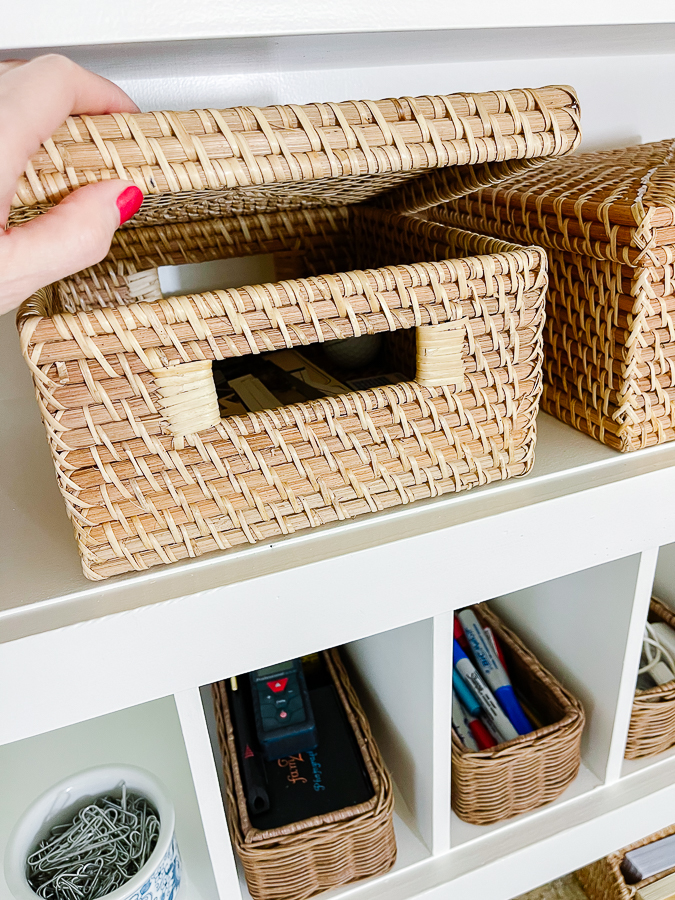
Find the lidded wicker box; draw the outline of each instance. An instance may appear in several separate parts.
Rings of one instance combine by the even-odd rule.
[[[18,318],[24,356],[31,369],[61,489],[75,530],[86,577],[98,579],[271,537],[527,472],[533,461],[535,418],[541,385],[541,335],[547,259],[541,249],[518,247],[404,216],[573,149],[580,139],[577,99],[570,88],[552,88],[390,100],[71,118],[37,154],[18,186],[10,222],[18,224],[87,181],[113,177],[129,178],[147,194],[138,216],[118,231],[105,261],[39,292],[23,305]],[[211,362],[371,333],[399,331],[398,356],[407,382],[220,419]],[[159,286],[157,267],[272,253],[279,282],[165,298]]]
[[[552,161],[537,171],[521,175],[452,202],[433,219],[526,244],[534,243],[549,249],[550,280],[545,333],[545,361],[542,409],[618,450],[628,451],[675,439],[675,290],[673,278],[675,251],[675,144],[670,140],[617,150],[597,152]]]
[[[471,751],[464,746],[452,730],[451,806],[462,820],[477,825],[493,824],[533,810],[554,800],[561,795],[577,776],[581,761],[581,738],[585,722],[585,714],[580,702],[540,663],[534,655],[485,603],[472,607],[482,626],[490,627],[500,643],[511,680],[522,701],[540,717],[541,723],[530,733],[485,750]]]

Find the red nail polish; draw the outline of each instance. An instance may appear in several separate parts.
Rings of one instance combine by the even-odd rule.
[[[134,216],[139,210],[144,198],[142,191],[134,185],[126,188],[118,197],[116,202],[120,213],[120,225],[122,225]]]

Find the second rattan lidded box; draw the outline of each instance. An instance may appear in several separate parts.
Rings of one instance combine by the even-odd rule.
[[[675,259],[675,142],[669,140],[624,149],[583,154],[547,163],[540,171],[522,174],[455,201],[434,213],[433,219],[450,224],[459,222],[475,231],[527,244],[535,243],[549,250],[550,281],[545,338],[545,370],[542,409],[616,449],[629,451],[675,439],[675,288],[673,263]]]
[[[568,87],[389,100],[71,118],[37,154],[19,185],[10,220],[15,226],[88,181],[118,176],[135,182],[147,195],[140,213],[117,234],[104,262],[38,292],[18,313],[23,353],[31,369],[60,485],[75,531],[86,577],[99,579],[307,528],[527,472],[532,464],[540,389],[546,258],[541,249],[519,247],[401,215],[449,199],[576,147],[580,137],[577,99]],[[405,382],[220,419],[212,362],[379,332],[395,332]],[[173,297],[162,296],[157,267],[272,253],[280,282]]]

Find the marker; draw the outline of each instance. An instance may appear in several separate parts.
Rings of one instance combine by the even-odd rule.
[[[469,728],[480,750],[492,748],[502,741],[496,738],[490,732],[485,723],[478,718],[467,716]]]
[[[265,771],[261,757],[254,742],[250,720],[236,677],[231,677],[230,682],[229,701],[235,740],[237,745],[239,766],[245,795],[250,813],[254,815],[269,811],[270,805]]]
[[[532,733],[533,728],[517,699],[510,681],[497,655],[491,647],[475,614],[471,609],[465,609],[458,613],[458,617],[463,627],[471,648],[472,654],[483,677],[493,692],[517,732],[521,735]]]
[[[490,627],[486,626],[483,630],[489,643],[497,655],[508,677],[509,676],[508,669],[504,656],[502,648],[493,631]]]
[[[477,751],[479,747],[472,734],[469,723],[466,718],[457,698],[453,695],[452,702],[452,723],[459,739],[468,750],[473,751]]]
[[[464,630],[456,614],[455,614],[453,619],[454,637],[459,643],[462,648],[465,652],[469,652],[469,645],[465,635]]]
[[[480,715],[481,707],[479,703],[474,696],[456,669],[453,668],[452,679],[453,688],[458,698],[462,705],[469,713],[472,717],[476,717]]]
[[[483,709],[485,715],[500,736],[502,741],[509,741],[515,739],[518,735],[516,730],[502,710],[487,685],[456,640],[453,640],[454,656],[454,666],[469,686]]]

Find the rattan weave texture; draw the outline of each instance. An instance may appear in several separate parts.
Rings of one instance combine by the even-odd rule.
[[[628,851],[633,850],[675,833],[675,825],[672,825],[576,871],[576,875],[590,900],[632,900],[639,889],[675,871],[675,867],[664,871],[634,884],[627,884],[621,871],[620,867],[625,855]]]
[[[19,315],[22,348],[33,375],[59,482],[75,530],[86,576],[95,579],[199,555],[526,472],[533,462],[534,422],[541,385],[541,335],[547,260],[541,250],[481,238],[392,212],[391,207],[416,208],[493,181],[515,167],[538,164],[542,153],[565,153],[579,141],[577,102],[570,88],[353,103],[71,119],[35,158],[20,184],[12,215],[15,222],[36,214],[79,183],[115,175],[133,179],[148,194],[137,218],[117,233],[108,257],[100,264],[41,291],[24,304]],[[198,363],[355,336],[400,330],[427,342],[420,355],[439,354],[438,333],[424,330],[447,322],[446,365],[415,381],[415,340],[401,341],[407,383],[220,420],[213,417],[213,393],[194,385]],[[274,255],[278,282],[169,298],[159,294],[156,267],[263,253]],[[204,400],[189,426],[189,398]],[[355,205],[379,193],[380,209]],[[410,178],[402,193],[391,192],[392,184]]]
[[[512,177],[502,184],[454,201],[432,218],[525,244],[533,243],[549,249],[551,281],[547,311],[545,377],[542,407],[555,416],[617,449],[627,451],[675,439],[675,298],[673,278],[675,255],[675,141],[666,141],[629,148],[581,155],[549,162],[539,170]]]
[[[500,642],[514,686],[548,723],[528,734],[490,749],[475,752],[467,750],[452,731],[451,801],[453,810],[462,819],[476,825],[492,824],[535,809],[556,799],[576,777],[580,764],[580,744],[585,718],[581,704],[538,661],[516,636],[486,604],[473,607],[481,623],[492,628]]]
[[[625,757],[630,759],[656,755],[675,745],[675,681],[645,690],[636,690],[627,739]],[[649,621],[662,621],[675,629],[675,614],[657,598],[651,598]]]
[[[374,740],[367,720],[337,652],[331,649],[323,654],[354,733],[374,790],[374,797],[360,805],[264,832],[253,828],[250,822],[237,759],[236,748],[224,681],[213,685],[214,703],[225,778],[228,821],[233,845],[242,863],[250,892],[254,900],[300,900],[337,886],[386,872],[396,860],[396,845],[393,824],[393,793],[391,781]]]

